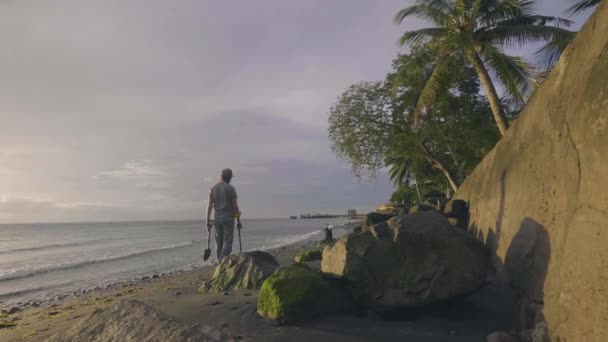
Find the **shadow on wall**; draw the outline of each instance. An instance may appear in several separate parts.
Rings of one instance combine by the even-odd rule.
[[[489,227],[485,241],[492,254],[492,262],[495,269],[494,273],[498,275],[500,280],[506,282],[514,292],[518,301],[520,329],[522,333],[535,342],[547,342],[551,341],[548,331],[548,327],[543,314],[544,286],[547,274],[551,253],[550,239],[546,229],[532,218],[526,217],[521,223],[508,248],[503,263],[497,252],[502,233],[502,226],[504,215],[506,191],[506,169],[501,176],[501,187],[500,202],[497,215],[495,228]],[[468,231],[484,243],[483,231],[473,223]]]
[[[533,219],[525,218],[521,224],[508,249],[505,257],[504,268],[510,286],[516,293],[520,310],[519,315],[521,331],[531,333],[533,342],[551,342],[548,331],[548,327],[543,315],[544,295],[544,288],[550,257],[551,249],[549,236],[545,228]]]

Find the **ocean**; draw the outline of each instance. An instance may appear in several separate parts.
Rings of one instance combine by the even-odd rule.
[[[0,225],[0,307],[32,300],[45,300],[74,291],[108,285],[113,283],[138,279],[156,274],[187,270],[203,266],[215,260],[215,246],[212,238],[212,257],[206,262],[202,261],[203,252],[207,247],[207,232],[203,221],[171,221],[163,222],[68,223],[54,224],[18,224]],[[243,220],[242,241],[243,251],[272,249],[307,240],[323,238],[322,228],[327,224],[339,225],[336,219],[308,219],[304,220],[276,219]],[[235,230],[234,253],[239,251],[238,236]]]

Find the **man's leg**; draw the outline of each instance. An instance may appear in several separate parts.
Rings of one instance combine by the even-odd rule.
[[[221,223],[223,227],[223,246],[222,250],[221,255],[222,258],[231,254],[233,242],[234,228],[234,219],[230,219],[232,220],[226,220]]]
[[[224,229],[222,223],[216,220],[214,221],[215,229],[216,253],[218,263],[220,261],[222,257],[222,253],[224,237]]]

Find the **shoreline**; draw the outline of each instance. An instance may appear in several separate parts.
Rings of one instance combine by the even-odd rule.
[[[217,262],[214,261],[201,266],[195,264],[185,265],[177,269],[161,272],[154,272],[148,275],[134,277],[130,279],[123,280],[119,280],[103,284],[63,291],[51,296],[44,297],[24,298],[23,300],[19,298],[11,299],[4,302],[0,301],[0,314],[11,312],[19,312],[29,308],[44,307],[71,298],[78,298],[91,292],[111,290],[129,286],[135,286],[141,283],[170,276],[174,276],[190,272],[200,271],[209,267],[215,267]],[[258,249],[272,254],[285,249],[297,248],[310,242],[314,242],[316,231],[312,231],[309,238],[280,246]],[[332,227],[340,232],[336,238],[353,229],[356,224],[351,223],[341,226]],[[25,293],[30,290],[24,290]]]
[[[0,341],[43,341],[70,328],[100,309],[104,309],[127,300],[136,300],[164,313],[185,324],[203,330],[218,330],[232,341],[312,341],[322,342],[396,340],[460,342],[483,341],[488,334],[494,331],[513,331],[517,323],[517,311],[511,292],[497,283],[489,283],[470,297],[426,311],[412,313],[406,317],[394,320],[382,320],[372,313],[333,315],[285,326],[279,326],[258,316],[257,305],[259,290],[246,290],[199,294],[198,288],[213,275],[214,269],[212,264],[194,270],[145,279],[91,291],[76,297],[63,298],[11,314],[0,315]],[[275,257],[282,267],[294,263],[294,257],[300,250],[317,247],[319,240],[307,240],[266,251]],[[313,269],[320,270],[321,261],[306,263]]]
[[[33,300],[17,304],[10,304],[0,308],[0,341],[10,341],[29,340],[34,341],[46,339],[59,331],[46,324],[51,322],[55,323],[63,318],[65,322],[84,317],[90,313],[92,308],[99,309],[114,303],[119,299],[131,298],[143,301],[151,300],[159,296],[159,291],[171,293],[175,297],[186,293],[194,296],[202,283],[211,277],[216,265],[216,261],[210,264],[186,270],[180,270],[144,276],[137,279],[115,282],[107,285],[73,291],[44,300]],[[315,247],[319,241],[309,239],[264,251],[275,257],[282,264],[291,261],[298,250]]]

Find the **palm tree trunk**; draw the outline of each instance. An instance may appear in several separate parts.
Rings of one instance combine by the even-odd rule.
[[[419,143],[419,146],[424,153],[425,157],[432,167],[437,169],[441,171],[444,175],[448,181],[454,192],[457,192],[459,187],[456,181],[451,173],[440,161],[433,157],[426,147],[421,143]]]
[[[454,192],[458,192],[458,186],[456,182],[450,172],[438,161],[434,159],[428,157],[429,161],[433,164],[433,167],[441,171],[444,175],[445,176]]]
[[[422,203],[422,199],[421,194],[419,188],[419,187],[415,174],[412,167],[411,169],[410,167],[410,171],[413,177],[415,184],[417,192],[419,199],[419,203]]]
[[[501,135],[505,134],[509,127],[508,121],[505,116],[504,111],[496,90],[488,72],[477,52],[473,52],[467,55],[469,61],[473,66],[487,95],[490,106],[496,123]]]

